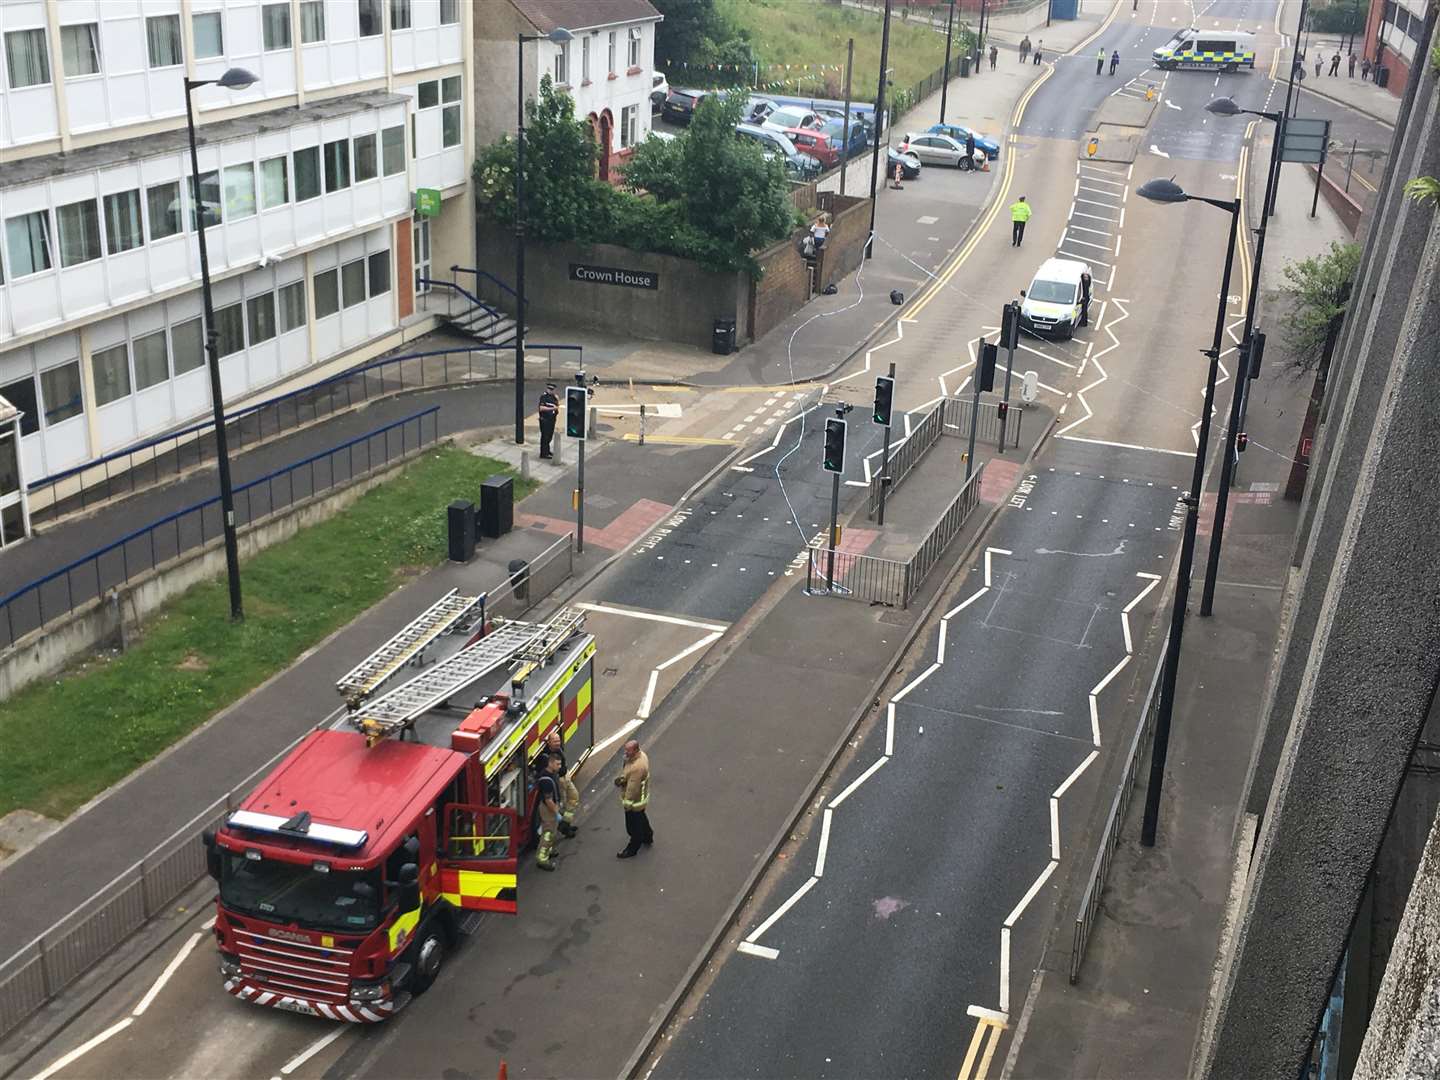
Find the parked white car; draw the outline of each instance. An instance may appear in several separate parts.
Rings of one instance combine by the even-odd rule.
[[[786,106],[773,110],[762,122],[762,127],[782,134],[791,129],[821,129],[826,119],[814,111],[798,106]]]
[[[652,78],[652,89],[650,93],[650,99],[653,111],[658,111],[663,105],[669,94],[669,85],[666,75],[659,73],[655,73]]]
[[[949,165],[965,170],[984,168],[985,163],[985,152],[977,145],[973,156],[967,156],[965,144],[949,136],[935,133],[909,133],[900,146],[901,152],[913,154],[925,163]]]

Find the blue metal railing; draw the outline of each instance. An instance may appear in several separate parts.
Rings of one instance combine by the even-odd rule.
[[[457,294],[469,302],[472,310],[477,307],[483,310],[493,319],[499,319],[504,317],[502,312],[486,303],[458,284],[439,279],[423,278],[417,278],[417,284],[427,285],[432,288],[439,287],[450,291],[446,298],[452,297]],[[447,317],[453,317],[453,312],[449,311],[447,303]]]
[[[220,499],[216,496],[162,517],[0,598],[7,631],[0,648],[13,644],[17,639],[175,557],[201,546],[222,533]],[[346,483],[438,438],[438,406],[433,406],[234,488],[237,527],[248,525],[311,496]]]
[[[466,273],[476,277],[476,292],[480,292],[480,284],[482,279],[490,281],[502,291],[518,301],[519,297],[515,289],[504,281],[487,271],[474,268],[452,265],[450,269],[452,274],[461,273]],[[529,303],[528,297],[525,302],[528,309]]]

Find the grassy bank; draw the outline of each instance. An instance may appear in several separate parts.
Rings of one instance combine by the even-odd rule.
[[[426,454],[398,476],[366,493],[346,510],[247,560],[241,567],[246,618],[242,625],[231,624],[224,578],[196,586],[171,602],[146,624],[140,639],[124,654],[88,661],[55,680],[31,685],[0,707],[0,816],[22,806],[58,820],[165,749],[217,712],[293,662],[301,653],[390,593],[404,576],[443,561],[446,551],[443,507],[460,493],[476,491],[484,478],[508,470],[500,463],[447,446]],[[517,500],[534,487],[515,478]]]
[[[761,66],[760,82],[789,81],[787,88],[774,92],[843,98],[847,39],[855,38],[852,96],[857,101],[874,102],[878,79],[882,21],[876,14],[813,0],[717,0],[717,10],[730,24],[747,33]],[[889,66],[895,70],[891,77],[895,88],[909,88],[944,65],[945,36],[927,27],[892,19]],[[839,71],[814,71],[820,65],[839,67]],[[683,76],[671,73],[671,81],[683,86]],[[776,65],[790,65],[790,70],[777,69]],[[803,71],[805,65],[811,65],[811,73]]]

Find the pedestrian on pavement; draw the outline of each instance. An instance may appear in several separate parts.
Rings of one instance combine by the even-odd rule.
[[[967,132],[965,141],[967,162],[969,163],[968,167],[974,168],[975,144],[975,138],[973,133],[967,129]]]
[[[1097,76],[1104,74],[1104,67],[1106,59],[1106,53],[1102,46],[1098,51],[1096,72]]]
[[[1027,60],[1032,49],[1032,44],[1027,35],[1022,38],[1019,48],[1020,61],[1023,65]]]
[[[1012,246],[1021,246],[1026,225],[1031,215],[1031,207],[1026,200],[1025,196],[1021,195],[1016,203],[1011,205],[1010,210],[1012,217]]]
[[[1089,326],[1088,314],[1091,298],[1092,279],[1088,270],[1082,272],[1080,279],[1081,289],[1081,309],[1080,326]]]
[[[1361,61],[1361,77],[1362,81],[1366,81],[1370,77],[1371,63],[1368,57],[1363,57]]]
[[[556,391],[556,383],[547,383],[546,389],[539,398],[538,414],[541,439],[539,456],[543,459],[552,458],[551,445],[558,417],[559,401]]]
[[[573,824],[579,808],[580,800],[578,789],[570,778],[560,730],[558,725],[547,735],[545,753],[560,762],[556,778],[560,794],[560,820],[558,826],[560,834],[567,838],[573,838],[579,832]]]
[[[556,779],[561,763],[560,757],[542,754],[537,763],[539,767],[536,785],[537,791],[537,811],[540,822],[540,835],[536,858],[536,867],[552,873],[555,869],[554,856],[558,841],[557,832],[560,815],[560,790]]]
[[[615,779],[615,785],[620,791],[628,840],[627,846],[617,854],[617,858],[626,859],[636,856],[642,846],[651,846],[655,838],[647,815],[650,781],[650,772],[647,755],[641,751],[638,741],[631,739],[624,744],[623,751],[625,763],[620,776]]]
[[[1347,77],[1354,79],[1357,60],[1355,55],[1352,50],[1347,57]]]
[[[998,58],[998,47],[992,44],[989,51],[989,56],[990,66],[992,70],[996,70]]]
[[[1113,77],[1118,67],[1121,59],[1118,50],[1112,52],[1110,60],[1109,74]]]
[[[1333,55],[1329,72],[1330,77],[1334,77],[1338,76],[1339,69],[1341,61],[1341,54],[1337,50]]]
[[[1042,60],[1043,40],[1042,38],[1041,40],[1034,49],[1033,58],[1033,64],[1039,66]]]
[[[1321,76],[1323,71],[1323,56],[1317,56],[1315,62],[1315,74],[1317,78]]]

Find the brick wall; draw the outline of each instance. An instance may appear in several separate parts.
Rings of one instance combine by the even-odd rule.
[[[819,194],[818,209],[832,214],[832,228],[826,243],[819,255],[816,280],[820,289],[839,280],[859,267],[863,259],[863,252],[869,230],[870,201],[867,197],[843,196],[830,192],[824,192]]]
[[[758,281],[751,279],[746,334],[752,341],[761,337],[806,303],[809,298],[810,269],[808,263],[800,253],[798,241],[803,232],[799,231],[789,239],[780,242],[756,256],[763,273]]]

